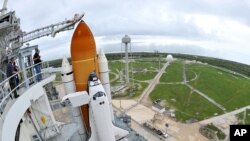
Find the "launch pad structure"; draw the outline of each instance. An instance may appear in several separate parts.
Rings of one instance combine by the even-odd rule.
[[[85,89],[74,91],[69,91],[74,89],[79,82],[75,80],[83,77],[78,77],[74,76],[74,80],[72,80],[74,74],[78,72],[74,70],[80,65],[67,66],[68,69],[61,72],[65,81],[64,86],[67,92],[66,98],[61,100],[67,103],[70,98],[77,98],[80,103],[75,103],[74,100],[68,104],[77,104],[77,108],[69,108],[73,117],[73,122],[66,124],[57,122],[54,116],[51,100],[58,99],[58,94],[53,86],[53,82],[56,76],[52,72],[47,61],[41,63],[42,69],[40,74],[35,73],[32,55],[33,50],[39,45],[33,45],[29,46],[28,42],[42,37],[50,35],[54,37],[57,33],[73,29],[76,22],[80,26],[84,27],[83,35],[89,34],[89,38],[93,38],[91,31],[85,32],[87,28],[86,24],[81,20],[84,14],[80,15],[76,14],[72,20],[68,20],[34,30],[30,32],[25,32],[20,29],[20,19],[15,16],[15,11],[9,12],[5,14],[7,1],[5,0],[4,9],[0,16],[0,55],[0,74],[0,112],[0,140],[18,140],[23,141],[36,140],[43,141],[41,140],[53,141],[60,140],[85,141],[87,137],[94,141],[105,139],[108,141],[122,140],[127,141],[126,136],[128,136],[130,129],[125,130],[118,125],[117,119],[114,115],[112,108],[108,69],[108,63],[104,52],[100,50],[98,61],[95,49],[95,43],[88,44],[90,40],[83,42],[88,47],[95,51],[90,56],[94,56],[94,64],[98,77],[100,76],[100,80],[92,76],[92,81],[88,80],[84,80],[88,87],[89,94],[86,94]],[[9,58],[14,58],[20,67],[19,74],[21,75],[22,81],[18,85],[11,89],[8,80],[13,79],[14,75],[6,79],[6,65]],[[91,133],[86,127],[86,118],[81,119],[83,112],[88,112],[83,110],[79,111],[79,106],[86,105],[90,106],[88,116],[91,116],[90,121]],[[13,100],[13,92],[16,91],[20,97]],[[70,80],[77,83],[71,85],[67,85],[66,80]],[[35,76],[42,74],[42,80],[38,81]],[[72,39],[78,39],[75,41],[82,41],[82,37],[78,38],[73,36]],[[58,101],[59,107],[67,106]],[[86,77],[90,73],[86,71],[82,76]],[[130,40],[125,39],[124,43],[129,44]],[[73,51],[72,58],[78,57]],[[79,44],[75,44],[75,49],[79,49]],[[127,82],[130,80],[127,74]],[[109,130],[103,131],[103,127]],[[128,74],[128,64],[126,73]],[[80,102],[78,96],[82,98]],[[128,52],[128,47],[125,48]],[[55,93],[54,96],[50,94]],[[136,137],[143,141],[143,139]],[[78,36],[80,34],[74,34]],[[84,122],[79,122],[81,120]],[[127,61],[128,63],[128,54]]]
[[[63,31],[71,30],[73,29],[75,24],[81,20],[84,15],[85,14],[75,14],[74,17],[69,20],[64,20],[64,21],[49,25],[49,26],[42,27],[29,32],[26,32],[21,29],[21,19],[17,17],[16,18],[15,11],[7,11],[6,5],[8,0],[4,0],[3,8],[0,11],[1,12],[0,17],[0,56],[0,82],[4,80],[6,77],[6,66],[8,59],[12,57],[16,58],[21,55],[19,51],[21,47],[25,48],[24,44],[29,42],[30,41],[43,37],[51,35],[51,37],[55,37],[56,34]]]

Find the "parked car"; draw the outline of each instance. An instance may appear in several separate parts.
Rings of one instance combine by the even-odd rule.
[[[156,133],[159,135],[163,135],[163,132],[160,130],[156,130]]]
[[[168,138],[169,135],[167,133],[163,133],[163,135],[161,135],[165,138]]]
[[[158,99],[154,101],[154,104],[156,104],[162,101],[160,100],[162,99]]]

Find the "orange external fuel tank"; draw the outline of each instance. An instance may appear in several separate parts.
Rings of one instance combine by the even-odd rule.
[[[98,60],[97,58],[95,41],[92,33],[89,28],[84,21],[80,21],[76,28],[75,29],[71,42],[71,61],[73,69],[75,83],[76,87],[76,91],[87,91],[87,87],[88,77],[91,72],[94,71],[98,74],[99,74],[98,64]],[[90,132],[89,116],[88,111],[88,107],[89,106],[85,105],[80,107],[83,119],[88,133]]]

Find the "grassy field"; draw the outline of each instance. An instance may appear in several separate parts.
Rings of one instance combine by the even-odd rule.
[[[157,73],[156,71],[158,68],[159,64],[151,61],[139,61],[137,62],[131,62],[129,65],[130,68],[133,67],[133,71],[134,71],[133,75],[133,79],[140,81],[150,80],[154,78]],[[119,61],[110,61],[109,63],[109,67],[111,71],[117,74],[118,74],[118,71],[116,70],[124,70],[124,63]],[[142,71],[135,72],[136,69],[142,70]],[[132,73],[130,70],[130,78],[132,77]],[[161,68],[163,65],[163,63],[161,63]]]
[[[139,83],[135,82],[134,84],[134,88],[128,89],[124,92],[120,94],[113,96],[113,98],[127,98],[125,99],[132,98],[136,98],[141,95],[144,90],[148,85],[148,83],[139,82],[141,83]],[[134,91],[131,91],[132,90]]]
[[[157,73],[157,72],[154,71],[156,70],[158,66],[157,64],[145,61],[141,61],[143,62],[131,62],[129,65],[129,67],[133,67],[133,71],[135,69],[140,69],[145,70],[141,72],[137,72],[133,73],[133,79],[135,80],[134,85],[133,93],[131,96],[130,93],[131,89],[129,89],[122,94],[117,95],[114,97],[120,97],[133,98],[137,98],[144,90],[148,85],[148,83],[140,82],[139,81],[149,80],[154,78]],[[125,65],[123,62],[117,61],[110,61],[109,63],[109,67],[112,72],[117,74],[118,76],[118,71],[123,70],[124,70]],[[111,82],[111,85],[114,86],[120,83],[120,79],[116,79],[118,80]],[[112,79],[115,77],[113,73],[112,75],[110,72],[110,79]],[[132,77],[132,73],[130,70],[130,78]]]
[[[163,73],[162,77],[160,78],[160,82],[179,82],[183,81],[183,65],[182,61],[174,61],[171,65],[166,68],[166,73]]]
[[[216,113],[221,115],[222,111],[205,99],[199,95],[193,92],[191,92],[189,88],[184,85],[175,85],[159,84],[150,95],[151,100],[153,101],[159,98],[166,101],[167,106],[174,107],[176,110],[176,116],[177,120],[182,121],[184,121],[193,118],[198,120],[202,120],[213,116]]]
[[[247,79],[240,76],[229,73],[224,71],[207,65],[199,64],[186,64],[186,72],[187,80],[190,80],[196,77],[198,78],[188,84],[192,85],[195,88],[199,90],[207,95],[218,103],[225,107],[227,111],[231,111],[242,107],[250,104],[250,96],[249,98],[250,91],[249,87],[250,85],[250,81]],[[195,92],[191,92],[189,88],[184,85],[173,85],[159,84],[155,89],[150,95],[151,101],[155,100],[159,98],[167,101],[166,102],[167,106],[176,108],[176,118],[180,121],[184,121],[193,118],[201,120],[214,116],[215,113],[222,114],[223,112],[211,103],[196,93]],[[157,73],[158,65],[157,61],[143,60],[137,61],[130,64],[135,69],[144,70],[140,72],[135,72],[133,78],[135,79],[137,89],[132,97],[138,97],[146,87],[148,85],[147,83],[137,82],[140,81],[149,80],[154,78]],[[183,82],[183,60],[177,60],[167,67],[166,72],[161,76],[160,82]],[[118,75],[117,69],[122,70],[125,64],[118,61],[109,61],[110,70]],[[124,95],[129,96],[129,91],[126,91]],[[165,63],[161,63],[161,66]],[[203,106],[206,105],[206,108]],[[111,83],[113,84],[117,82]]]
[[[154,71],[158,69],[159,67],[159,63],[156,61],[137,61],[136,59],[136,62],[130,62],[129,65],[130,69],[132,67],[134,69],[140,68],[141,69],[145,69],[145,71],[150,70],[150,71]],[[117,69],[120,70],[125,68],[125,66],[124,62],[118,61],[110,61],[109,64],[109,68],[110,70],[115,72]],[[164,64],[165,63],[160,63],[160,67],[162,67]]]
[[[238,114],[237,116],[240,121],[240,124],[244,124],[249,125],[250,123],[250,109],[247,109],[247,110],[243,112]],[[244,116],[245,114],[245,118]]]
[[[187,81],[189,81],[195,78],[195,72],[194,72],[190,70],[186,70],[186,77]]]
[[[226,136],[224,132],[223,132],[218,128],[212,124],[207,124],[209,125],[204,126],[209,129],[215,133],[216,133],[218,139],[222,140],[225,139]]]
[[[193,70],[198,75],[198,79],[194,81],[190,82],[190,84],[199,90],[206,94],[217,102],[225,107],[227,111],[231,111],[250,104],[250,95],[249,97],[250,91],[250,82],[249,80],[244,78],[237,75],[234,75],[230,73],[219,70],[215,68],[200,64],[191,64],[186,66],[189,70]]]
[[[133,69],[134,68],[142,68],[148,70],[154,71],[158,69],[159,69],[159,62],[157,61],[135,61],[137,62],[132,62]],[[160,63],[160,69],[163,65],[163,63]],[[131,67],[131,64],[130,65]]]
[[[124,63],[123,63],[119,61],[109,61],[108,65],[109,63],[109,68],[111,71],[116,73],[116,70],[120,70],[124,68]]]
[[[144,90],[148,85],[148,83],[139,83],[140,86],[139,86],[135,92],[135,93],[132,97],[132,98],[136,98],[141,95]]]
[[[143,81],[146,80],[150,80],[154,78],[156,76],[157,72],[149,71],[145,71],[147,72],[139,72],[133,73],[133,76],[135,80]]]
[[[110,81],[114,79],[115,78],[115,74],[111,73],[109,73],[109,77]]]
[[[164,57],[159,58],[157,57],[154,57],[150,58],[141,58],[136,60],[140,61],[144,62],[142,61],[147,62],[152,62],[153,61],[158,63],[160,60],[160,63],[165,63],[166,62],[166,58]]]

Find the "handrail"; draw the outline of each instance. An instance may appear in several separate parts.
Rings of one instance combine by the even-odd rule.
[[[16,89],[22,85],[27,81],[29,81],[29,80],[34,78],[35,77],[40,74],[44,74],[42,72],[40,73],[35,75],[29,78],[27,78],[27,80],[22,82],[12,90],[6,95],[0,103],[0,107],[1,106],[3,102],[6,98],[7,97],[11,95]],[[44,71],[44,73],[45,73],[45,72]],[[46,76],[46,78],[47,78],[47,77]],[[43,79],[44,79],[44,78],[43,77]]]
[[[39,64],[47,63],[49,62],[41,62],[27,67],[23,70],[19,71],[16,73],[12,75],[0,83],[0,86],[4,84],[8,81],[10,81],[8,80],[15,76],[19,73],[20,73],[29,69],[33,67],[34,67]]]
[[[3,113],[6,105],[7,105],[9,98],[13,92],[17,90],[17,88],[33,79],[39,75],[43,75],[42,78],[43,79],[47,78],[47,77],[51,75],[46,76],[48,75],[45,74],[50,74],[50,72],[48,71],[43,71],[43,69],[49,67],[48,62],[40,62],[40,63],[30,66],[27,67],[23,70],[19,71],[6,79],[2,82],[0,83],[0,87],[3,87],[6,83],[7,82],[14,77],[16,77],[17,74],[22,73],[26,73],[26,71],[30,71],[31,68],[32,70],[35,66],[40,64],[42,67],[41,66],[41,71],[42,72],[33,74],[24,80],[12,89],[9,92],[8,90],[8,94],[5,90],[6,93],[3,93],[3,96],[0,102],[0,112],[2,112],[1,114]],[[34,84],[38,82],[36,81],[35,81]],[[42,68],[43,67],[45,68]]]

